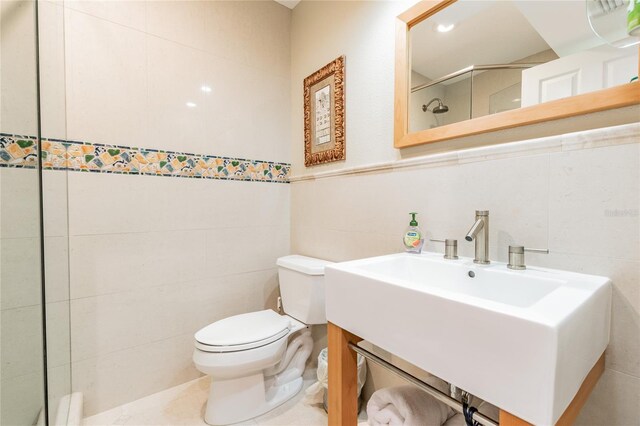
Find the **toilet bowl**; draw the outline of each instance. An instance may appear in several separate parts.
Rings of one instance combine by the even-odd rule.
[[[280,287],[284,316],[270,309],[232,316],[213,323],[199,330],[195,335],[194,363],[199,371],[211,376],[211,386],[205,414],[205,421],[212,425],[226,425],[251,419],[276,408],[299,392],[303,383],[302,374],[313,347],[309,325],[326,323],[324,308],[324,267],[328,261],[293,255],[278,259]]]

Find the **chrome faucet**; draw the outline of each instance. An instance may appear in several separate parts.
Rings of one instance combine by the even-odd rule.
[[[488,257],[489,249],[489,211],[476,210],[475,215],[475,222],[467,234],[465,238],[468,241],[475,241],[475,254],[474,263],[483,264],[489,264],[490,262]]]

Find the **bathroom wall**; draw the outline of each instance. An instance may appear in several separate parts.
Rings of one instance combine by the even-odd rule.
[[[530,264],[608,276],[614,281],[611,341],[607,353],[607,369],[578,420],[578,424],[638,425],[637,402],[640,397],[640,288],[639,276],[640,264],[640,126],[636,124],[640,109],[635,107],[401,150],[393,149],[393,85],[394,17],[409,5],[401,2],[303,2],[294,9],[292,19],[292,121],[291,248],[293,252],[338,261],[401,251],[401,235],[409,220],[408,211],[419,211],[419,221],[429,238],[458,238],[462,256],[473,256],[473,245],[462,240],[473,221],[475,208],[491,210],[491,259],[506,262],[508,244],[550,248],[550,255],[527,254]],[[303,159],[302,79],[340,54],[346,54],[346,161],[305,169]],[[367,392],[393,381],[373,365]],[[395,166],[384,171],[365,170],[369,166],[382,163]],[[437,243],[427,243],[426,251],[443,251]],[[331,29],[322,37],[316,37],[329,21]],[[326,344],[320,331],[316,333],[317,346]],[[408,167],[404,159],[413,159],[422,165]],[[500,142],[513,142],[506,145],[490,145]]]
[[[275,306],[277,291],[276,257],[289,253],[289,186],[287,182],[290,154],[290,10],[274,2],[130,1],[45,2],[44,23],[51,36],[43,42],[44,56],[50,59],[43,64],[43,148],[47,153],[45,181],[53,182],[47,198],[61,204],[51,210],[68,218],[72,389],[84,393],[84,415],[90,415],[200,376],[191,361],[194,331],[226,316]]]

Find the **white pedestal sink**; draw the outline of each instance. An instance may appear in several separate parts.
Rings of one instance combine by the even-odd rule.
[[[611,286],[608,278],[534,267],[519,271],[509,270],[503,262],[477,266],[471,259],[446,260],[436,253],[411,254],[403,253],[327,265],[326,270],[326,308],[328,321],[432,373],[528,422],[539,425],[554,424],[570,403],[585,378],[609,343]]]

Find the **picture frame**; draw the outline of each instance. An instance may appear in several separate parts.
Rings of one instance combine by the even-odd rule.
[[[305,166],[307,167],[337,161],[345,160],[346,156],[345,135],[345,57],[344,54],[304,79],[304,128],[305,150]]]

